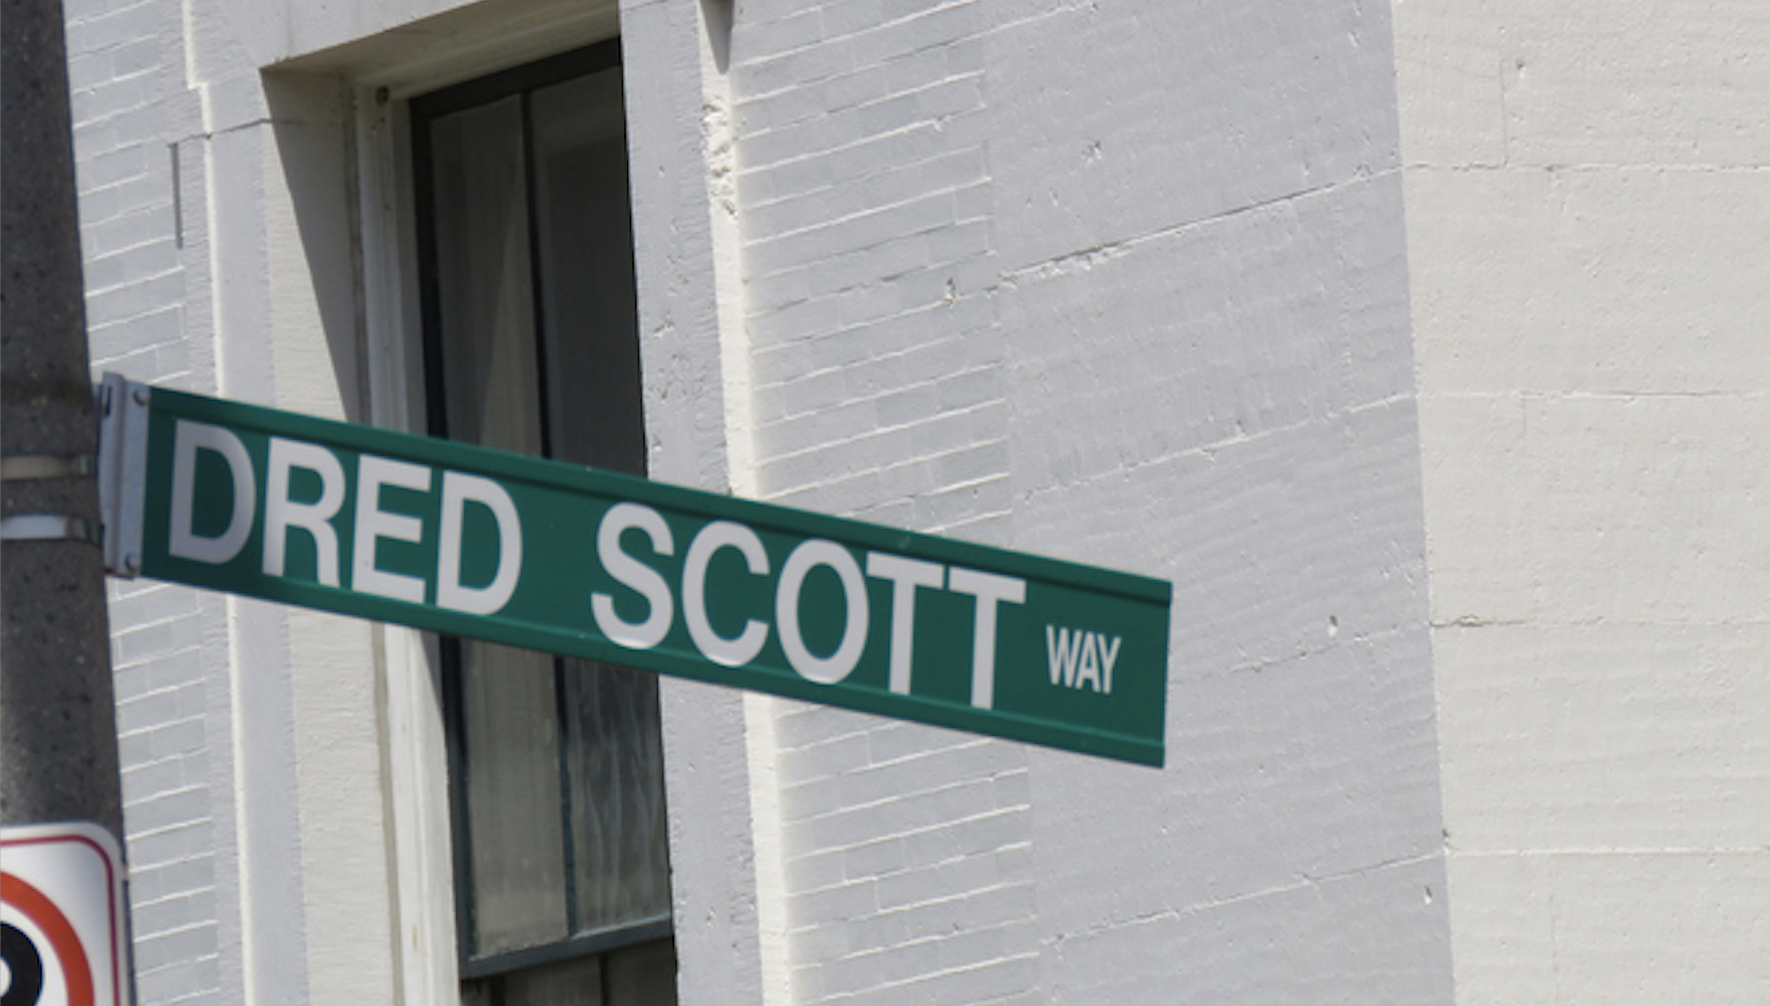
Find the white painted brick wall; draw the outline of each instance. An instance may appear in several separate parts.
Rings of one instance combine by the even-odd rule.
[[[188,384],[193,378],[185,321],[188,297],[179,222],[175,217],[173,140],[193,132],[194,109],[183,87],[182,21],[176,4],[69,0],[66,9],[91,354],[95,373],[117,369],[133,379]],[[212,612],[189,590],[147,582],[112,581],[111,611],[137,992],[140,1003],[222,1003],[216,878],[218,835],[215,802],[231,798],[231,787],[212,759],[211,686],[202,649]]]
[[[907,526],[1004,541],[1008,509],[1004,348],[988,293],[996,273],[986,225],[991,211],[987,152],[977,122],[984,113],[980,4],[952,3],[742,5],[734,24],[732,81],[747,325],[752,346],[757,485],[770,498]],[[981,1003],[1037,994],[1037,951],[1025,753],[1013,746],[794,703],[777,703],[791,988],[795,1001]]]
[[[1432,580],[1452,922],[1459,1001],[1471,1006],[1534,1001],[1617,1004],[1758,1001],[1770,979],[1758,917],[1770,889],[1769,749],[1762,728],[1770,543],[1760,511],[1770,480],[1756,445],[1769,418],[1762,320],[1770,306],[1757,237],[1770,221],[1769,146],[1762,103],[1770,18],[1754,4],[1683,8],[1573,0],[1542,4],[1409,2],[1397,5],[1397,39]]]
[[[1450,993],[1406,254],[1387,5],[1275,0],[1233,6],[1129,0],[1049,6],[994,0],[742,0],[736,6],[729,77],[747,370],[756,491],[783,502],[1163,576],[1176,583],[1168,769],[1159,773],[795,703],[773,703],[790,1001],[858,1003],[1446,1002]],[[135,376],[212,387],[219,302],[236,391],[351,399],[323,381],[328,363],[288,227],[315,222],[280,202],[277,145],[249,59],[407,20],[448,4],[354,4],[355,28],[319,24],[318,8],[270,1],[190,5],[215,138],[206,138],[183,79],[182,4],[74,0],[83,196],[97,356]],[[235,821],[228,740],[216,732],[227,626],[208,600],[133,583],[117,590],[116,614],[144,1002],[220,1001],[224,989],[296,997],[281,971],[347,981],[308,962],[300,933],[261,933],[273,963],[254,978],[226,934],[262,922],[300,925],[301,849],[245,922],[227,905],[233,838],[279,848],[286,820]],[[640,237],[642,296],[647,296],[648,413],[659,475],[718,481],[701,439],[710,414],[706,361],[659,350],[702,338],[698,305],[659,311],[683,272],[702,275],[698,229],[670,227],[688,247]],[[641,212],[684,172],[646,162],[633,172]],[[675,5],[630,3],[623,16],[650,31],[679,17]],[[360,729],[330,753],[337,771],[375,753]],[[199,199],[212,199],[226,252],[211,265]],[[185,214],[174,220],[170,139],[178,139]],[[290,632],[288,621],[250,608],[243,631]],[[284,709],[269,693],[240,697],[264,720]],[[678,875],[736,868],[711,851]],[[674,146],[635,144],[640,158],[690,156]],[[672,754],[723,749],[674,737]],[[678,829],[704,808],[677,805]]]
[[[1033,10],[1017,3],[749,4],[737,9],[732,78],[759,488],[774,499],[1166,576],[1177,583],[1169,770],[1156,774],[787,703],[778,717],[794,1002],[1129,1002],[1448,1001],[1450,995],[1401,193],[1387,16],[1361,6],[1278,3],[1226,9],[1130,2]]]

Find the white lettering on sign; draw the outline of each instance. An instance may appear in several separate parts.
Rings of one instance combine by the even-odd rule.
[[[443,475],[436,602],[439,606],[471,614],[487,615],[501,610],[515,592],[522,564],[523,548],[521,527],[516,508],[510,496],[499,484],[487,478],[446,470]],[[466,506],[469,502],[478,504],[491,512],[499,530],[499,562],[492,580],[481,588],[461,583],[461,549]]]
[[[794,548],[783,567],[776,593],[776,614],[782,648],[794,670],[809,680],[823,684],[833,684],[844,680],[858,663],[864,650],[869,623],[868,603],[860,569],[847,549],[835,542],[823,539],[810,539]],[[836,572],[845,597],[846,617],[841,643],[829,657],[816,657],[805,645],[799,623],[800,596],[806,576],[816,566],[825,566]]]
[[[948,586],[951,591],[973,595],[976,599],[974,626],[972,687],[971,704],[980,709],[993,708],[997,607],[999,602],[1022,604],[1025,600],[1025,581],[1021,579],[956,567],[948,572]]]
[[[423,603],[427,591],[424,578],[384,571],[375,563],[378,540],[385,539],[417,544],[422,541],[423,524],[417,517],[380,510],[381,488],[389,485],[426,494],[430,491],[432,470],[425,466],[366,454],[359,457],[352,569],[352,586],[354,590],[414,603]]]
[[[168,553],[174,557],[215,565],[231,562],[243,548],[256,521],[256,478],[250,455],[237,435],[223,427],[181,419],[175,425]],[[444,470],[437,545],[436,604],[470,614],[493,614],[508,602],[516,590],[522,563],[522,532],[516,508],[506,490],[488,478]],[[305,533],[316,548],[316,581],[328,587],[340,587],[340,541],[334,523],[343,509],[349,487],[343,466],[331,449],[307,442],[271,436],[267,452],[262,570],[267,576],[284,577],[291,534]],[[435,470],[425,465],[365,453],[358,456],[349,590],[412,603],[424,603],[429,586],[427,577],[384,570],[376,561],[381,540],[421,545],[426,539],[423,519],[383,507],[383,488],[392,487],[426,495],[432,491]],[[232,511],[227,528],[213,538],[194,531],[197,459],[200,451],[209,451],[224,460],[230,472]],[[498,564],[490,582],[480,587],[462,583],[462,538],[467,504],[482,506],[492,514],[498,531]],[[310,473],[319,480],[319,498],[302,501],[293,497],[297,471]]]
[[[716,521],[709,524],[696,535],[685,558],[682,589],[684,618],[692,640],[703,655],[721,665],[735,667],[748,664],[760,653],[767,639],[768,625],[755,619],[746,620],[743,630],[734,638],[720,637],[712,626],[706,609],[705,584],[707,570],[713,555],[722,548],[734,548],[742,555],[751,574],[764,575],[770,571],[761,539],[746,525],[728,521]]]
[[[411,461],[358,452],[350,472],[331,447],[274,435],[266,439],[262,518],[258,517],[259,474],[241,437],[226,428],[180,418],[175,424],[168,552],[176,558],[213,565],[235,562],[257,526],[263,527],[260,569],[266,577],[285,578],[291,542],[303,534],[315,553],[313,578],[322,585],[379,597],[416,605],[433,596],[436,607],[474,615],[498,614],[517,593],[525,551],[519,510],[507,490],[491,479]],[[629,650],[651,650],[669,638],[679,607],[689,641],[707,661],[727,667],[745,667],[761,657],[773,632],[788,666],[804,680],[830,686],[848,679],[865,657],[871,630],[868,578],[889,584],[890,632],[885,635],[887,686],[892,694],[912,694],[918,601],[958,595],[969,599],[973,612],[970,664],[970,705],[981,710],[993,708],[1000,606],[1026,603],[1026,580],[874,550],[859,553],[832,539],[812,538],[795,542],[775,574],[761,536],[743,521],[712,519],[700,524],[681,559],[679,585],[672,582],[677,544],[669,522],[654,506],[621,500],[603,512],[595,533],[596,562],[606,576],[638,598],[592,589],[587,600],[595,626],[610,642]],[[1120,640],[1047,627],[1052,681],[1109,692]],[[760,617],[718,618],[719,595],[709,596],[708,579],[716,556],[734,550],[760,590],[773,592],[773,623]],[[814,653],[801,620],[803,595],[820,568],[834,575],[846,611],[832,652]],[[231,490],[228,524],[216,535],[196,532],[197,470],[204,451],[227,465],[229,482],[203,486],[213,494]],[[488,583],[464,583],[464,544],[470,506],[488,512],[496,529],[496,566]],[[412,572],[410,560],[387,569],[381,558],[385,542],[410,555],[434,541],[434,571]],[[421,509],[389,491],[421,496],[439,492],[433,536]],[[727,590],[723,597],[747,597],[743,590]]]
[[[173,556],[210,564],[223,564],[234,558],[243,547],[253,526],[256,508],[256,485],[251,461],[243,442],[228,429],[181,419],[175,424],[175,437],[169,551]],[[233,507],[228,526],[216,537],[201,536],[194,532],[194,490],[196,479],[197,451],[206,450],[222,457],[231,475]]]
[[[894,694],[908,694],[910,690],[914,630],[915,592],[918,587],[939,589],[944,585],[945,569],[939,564],[890,554],[873,552],[868,554],[866,571],[869,576],[892,583],[892,620],[890,641],[888,686]]]
[[[621,549],[621,536],[627,529],[638,529],[646,535],[654,551],[663,556],[674,555],[674,545],[668,525],[657,511],[641,504],[624,502],[611,507],[600,524],[597,537],[599,562],[616,581],[640,594],[649,604],[648,616],[641,622],[629,622],[618,616],[611,595],[595,592],[591,598],[592,611],[598,627],[611,641],[630,649],[650,649],[661,643],[668,633],[673,616],[673,604],[668,584],[661,575]]]
[[[845,681],[862,660],[870,631],[870,606],[861,566],[847,547],[827,539],[808,539],[797,544],[785,559],[774,586],[774,627],[785,660],[799,676],[822,685]],[[896,694],[910,693],[914,652],[915,604],[918,589],[946,591],[974,598],[971,705],[986,710],[993,705],[998,614],[1000,603],[1024,604],[1025,580],[881,552],[866,553],[865,576],[891,583],[892,617],[887,656],[889,689]],[[589,598],[596,625],[609,640],[630,650],[649,650],[661,644],[671,631],[677,604],[666,576],[623,548],[622,537],[629,529],[642,532],[659,558],[675,555],[674,539],[665,518],[651,506],[624,501],[608,509],[597,530],[597,557],[610,578],[639,595],[646,605],[646,617],[635,622],[622,617],[611,594],[594,591]],[[753,529],[737,521],[715,520],[702,527],[691,542],[682,562],[681,611],[690,640],[703,657],[722,666],[739,667],[752,663],[764,650],[771,627],[760,619],[748,618],[735,636],[722,636],[714,627],[708,607],[707,575],[715,554],[726,548],[738,551],[750,576],[767,577],[772,572],[762,541]],[[808,576],[821,566],[835,573],[846,611],[840,638],[834,652],[819,656],[805,643],[799,609]]]
[[[291,528],[301,528],[312,538],[317,552],[317,578],[322,585],[339,587],[337,534],[330,523],[341,509],[345,495],[345,481],[342,466],[331,452],[315,444],[272,437],[270,441],[265,506],[265,537],[262,569],[266,575],[279,578],[284,575],[288,534]],[[290,497],[293,471],[298,468],[314,473],[321,478],[321,496],[315,501],[298,501]]]
[[[1099,693],[1110,695],[1113,683],[1113,669],[1119,654],[1122,638],[1083,630],[1047,625],[1045,630],[1050,678],[1049,683],[1079,690],[1086,686]]]

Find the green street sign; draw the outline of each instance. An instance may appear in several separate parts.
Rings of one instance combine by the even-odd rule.
[[[1151,765],[1162,764],[1171,586],[1161,581],[441,440],[307,417],[112,379],[105,449],[108,469],[136,468],[114,477],[112,568],[149,577]]]

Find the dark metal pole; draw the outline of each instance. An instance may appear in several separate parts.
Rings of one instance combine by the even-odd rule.
[[[0,264],[0,452],[4,465],[0,509],[8,528],[0,545],[0,821],[10,824],[86,819],[106,827],[122,841],[121,803],[102,553],[85,535],[100,522],[91,459],[96,452],[96,429],[86,338],[63,19],[60,0],[0,0]]]

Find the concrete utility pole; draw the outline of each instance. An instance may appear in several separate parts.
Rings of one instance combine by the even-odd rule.
[[[3,471],[0,582],[3,636],[0,640],[0,820],[9,825],[66,820],[95,821],[122,840],[119,774],[102,553],[91,539],[100,521],[94,467],[96,431],[86,337],[63,17],[60,0],[0,0],[0,191],[0,455]]]

